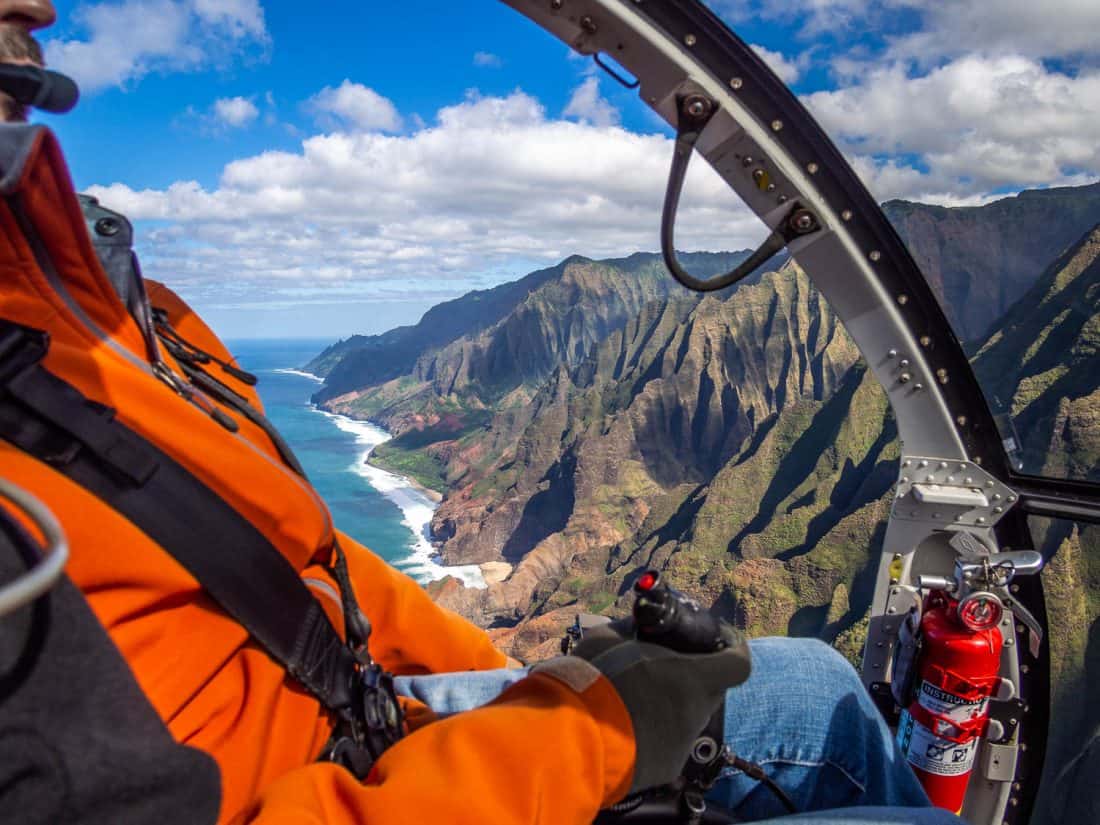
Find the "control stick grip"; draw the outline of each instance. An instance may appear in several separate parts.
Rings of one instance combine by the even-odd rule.
[[[712,653],[727,647],[729,643],[718,619],[702,609],[695,601],[669,586],[663,579],[659,571],[647,569],[633,585],[636,596],[633,612],[635,632],[639,640],[661,645],[682,653]]]

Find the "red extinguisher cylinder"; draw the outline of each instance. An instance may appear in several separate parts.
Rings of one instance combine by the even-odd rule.
[[[961,810],[981,739],[987,725],[989,701],[998,686],[1003,637],[997,627],[974,631],[966,627],[957,618],[957,601],[939,600],[925,611],[921,619],[922,648],[911,702],[902,712],[897,734],[897,743],[934,805],[957,813]]]

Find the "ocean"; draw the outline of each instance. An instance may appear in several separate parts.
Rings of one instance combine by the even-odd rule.
[[[338,527],[398,568],[423,584],[450,574],[470,586],[485,586],[478,566],[445,567],[435,562],[427,532],[436,504],[404,478],[367,465],[365,460],[373,448],[390,437],[384,430],[373,425],[317,410],[309,401],[321,380],[298,369],[323,349],[330,341],[290,340],[245,340],[226,342],[243,368],[259,376],[258,389],[268,416],[294,450],[310,480],[329,506]]]

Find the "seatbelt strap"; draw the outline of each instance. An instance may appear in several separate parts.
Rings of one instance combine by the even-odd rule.
[[[25,452],[45,462],[128,519],[187,569],[219,606],[243,626],[264,649],[329,710],[359,716],[358,663],[293,567],[260,531],[216,493],[160,449],[117,420],[113,410],[92,401],[39,365],[48,348],[48,336],[43,332],[0,320],[0,436]]]

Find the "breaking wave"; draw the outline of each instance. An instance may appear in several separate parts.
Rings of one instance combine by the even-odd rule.
[[[414,535],[413,553],[405,559],[396,560],[391,563],[421,583],[438,580],[448,576],[456,577],[469,587],[484,588],[486,584],[478,565],[445,566],[440,563],[430,540],[430,522],[438,505],[406,478],[369,465],[366,460],[375,447],[392,438],[385,430],[372,424],[315,408],[316,412],[331,419],[339,429],[355,436],[356,442],[363,450],[350,470],[364,478],[375,490],[398,506],[403,515],[403,523]],[[281,370],[301,375],[309,375],[295,370]]]

